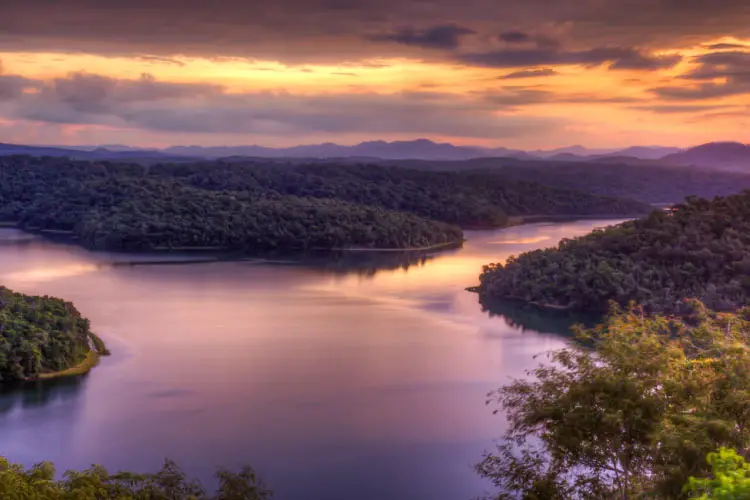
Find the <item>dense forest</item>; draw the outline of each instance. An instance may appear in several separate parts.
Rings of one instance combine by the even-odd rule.
[[[15,293],[4,287],[0,287],[0,382],[16,381],[43,376],[45,373],[63,371],[81,363],[91,353],[90,339],[93,339],[87,319],[83,318],[73,305],[58,298],[31,296]],[[98,345],[94,348],[103,353],[104,347]]]
[[[603,312],[611,300],[621,304],[636,301],[650,311],[679,312],[685,298],[698,298],[711,308],[722,311],[734,310],[750,303],[750,190],[738,195],[716,198],[712,201],[691,197],[671,212],[653,212],[648,217],[597,230],[583,237],[562,240],[556,248],[532,251],[510,259],[504,264],[492,264],[485,267],[480,277],[480,292],[491,297],[511,299],[562,309]]]
[[[110,473],[104,467],[95,465],[85,471],[66,471],[61,479],[56,480],[54,464],[45,461],[29,469],[0,457],[0,498],[8,500],[267,500],[274,496],[252,468],[247,466],[236,472],[220,468],[215,475],[219,485],[215,494],[208,494],[199,482],[186,476],[178,466],[167,460],[160,472],[143,474],[127,472]]]
[[[202,189],[235,191],[240,190],[258,193],[271,192],[302,197],[327,198],[339,199],[354,203],[412,213],[424,217],[458,225],[464,228],[494,228],[504,226],[509,215],[528,215],[532,214],[593,215],[605,214],[626,215],[645,213],[649,208],[631,200],[589,195],[569,188],[551,188],[540,182],[511,181],[496,172],[465,171],[435,172],[405,168],[370,165],[314,164],[291,165],[257,162],[238,162],[230,163],[213,162],[193,164],[169,164],[150,167],[151,175],[182,178],[191,185]]]
[[[526,499],[573,500],[654,498],[659,499],[748,499],[750,468],[733,449],[745,455],[750,447],[750,311],[746,307],[735,313],[714,313],[697,300],[688,300],[684,318],[645,315],[641,307],[613,308],[605,321],[593,329],[577,329],[579,342],[548,354],[546,362],[492,394],[489,402],[502,408],[508,423],[503,441],[477,465],[477,471],[499,488],[493,499]]]
[[[529,165],[507,166],[500,168],[500,174],[510,180],[533,182],[542,182],[551,186],[563,187],[603,195],[629,198],[647,203],[658,204],[667,204],[678,203],[690,196],[697,196],[710,199],[716,196],[726,196],[735,194],[744,189],[750,189],[750,175],[742,173],[713,171],[709,169],[694,167],[681,167],[645,165],[572,163],[554,164],[529,162]]]
[[[393,160],[380,163],[429,171],[472,171],[486,173],[491,172],[508,181],[541,183],[550,186],[575,190],[602,195],[628,198],[651,204],[677,204],[689,196],[709,197],[734,195],[743,189],[750,189],[750,173],[718,171],[699,167],[654,165],[645,163],[630,164],[626,162],[603,161],[575,162],[544,160],[531,161],[508,158],[484,158],[475,160],[457,161]]]
[[[217,162],[144,166],[132,164],[75,162],[65,159],[17,156],[0,158],[0,220],[14,223],[23,229],[66,233],[88,248],[135,251],[163,249],[207,248],[241,251],[330,249],[337,248],[422,248],[461,243],[461,227],[501,227],[507,223],[508,215],[527,214],[598,215],[631,215],[647,213],[648,206],[629,200],[590,195],[567,189],[550,188],[531,183],[506,181],[495,174],[427,172],[392,167],[328,165],[243,164]]]

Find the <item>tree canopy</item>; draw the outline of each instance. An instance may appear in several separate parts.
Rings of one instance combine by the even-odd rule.
[[[718,197],[711,201],[694,197],[675,207],[672,212],[656,211],[647,217],[592,232],[584,237],[562,240],[556,248],[532,251],[510,259],[504,264],[499,263],[486,265],[480,278],[480,292],[492,297],[518,300],[556,308],[600,312],[606,311],[608,301],[613,300],[622,305],[634,300],[650,311],[679,312],[685,298],[698,298],[712,309],[731,311],[748,304],[750,289],[750,190],[734,196]]]
[[[625,311],[614,305],[606,321],[593,329],[578,329],[580,342],[549,354],[547,362],[528,372],[528,378],[520,379],[500,389],[492,398],[507,413],[508,429],[502,443],[477,466],[479,473],[492,480],[499,490],[496,499],[519,499],[684,498],[683,487],[691,477],[709,477],[711,470],[705,459],[706,454],[722,446],[746,451],[750,445],[750,308],[744,308],[735,314],[712,312],[695,300],[686,302],[686,317],[647,316],[635,305]]]
[[[127,472],[110,473],[104,467],[95,465],[85,471],[66,471],[60,480],[55,480],[55,468],[52,463],[43,462],[29,469],[0,457],[0,497],[6,500],[267,500],[273,497],[272,491],[268,489],[252,468],[247,466],[236,472],[220,468],[216,474],[218,488],[215,494],[208,494],[199,482],[190,478],[173,462],[167,460],[161,470],[156,473],[139,474]]]
[[[463,242],[461,227],[501,227],[507,223],[508,215],[532,213],[575,215],[607,214],[619,215],[644,213],[648,207],[633,201],[503,180],[494,174],[427,172],[391,167],[330,165],[293,165],[216,162],[143,166],[130,164],[77,162],[58,158],[0,157],[0,220],[16,223],[23,229],[66,233],[87,248],[135,251],[196,248],[241,251],[332,249],[353,247],[374,248],[426,248]]]
[[[711,468],[710,477],[702,478],[691,477],[684,491],[691,494],[690,498],[701,500],[750,500],[750,465],[735,450],[722,447],[717,451],[708,454],[707,461]]]
[[[16,381],[31,378],[36,378],[48,372],[62,371],[78,364],[89,354],[91,334],[89,321],[80,314],[73,304],[57,298],[45,296],[31,296],[15,293],[4,287],[0,287],[0,382]]]

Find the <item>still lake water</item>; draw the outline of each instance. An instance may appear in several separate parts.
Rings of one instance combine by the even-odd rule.
[[[30,384],[24,390],[0,394],[0,455],[28,465],[44,460],[54,461],[60,470],[99,463],[113,470],[156,471],[167,456],[209,486],[216,466],[254,465],[281,500],[468,499],[493,490],[471,468],[503,432],[504,420],[485,405],[486,394],[537,363],[532,356],[564,345],[564,323],[527,313],[514,316],[512,307],[501,315],[483,312],[476,295],[463,289],[475,283],[483,265],[529,249],[551,246],[564,237],[573,237],[615,221],[590,221],[540,223],[494,231],[469,232],[463,249],[436,255],[407,269],[351,270],[337,262],[317,262],[315,266],[254,262],[232,262],[180,265],[112,266],[133,256],[92,253],[76,247],[20,237],[11,230],[0,230],[0,283],[19,292],[58,296],[74,302],[114,353],[85,378]]]

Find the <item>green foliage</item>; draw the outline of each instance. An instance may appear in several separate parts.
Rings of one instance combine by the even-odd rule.
[[[717,452],[713,452],[708,455],[707,461],[711,467],[711,477],[699,478],[691,477],[684,490],[692,495],[689,497],[701,500],[750,500],[750,465],[735,450],[721,447]]]
[[[677,203],[689,196],[708,198],[733,195],[743,189],[750,188],[750,175],[745,173],[718,171],[699,167],[682,166],[678,167],[640,163],[636,165],[626,162],[581,162],[527,161],[518,165],[508,164],[496,165],[495,171],[508,180],[538,182],[551,186],[562,187],[607,196],[624,197],[647,203],[658,204]],[[475,163],[501,163],[497,159],[484,162],[476,159]]]
[[[14,381],[38,377],[46,372],[54,372],[61,371],[76,365],[85,359],[89,351],[90,324],[88,320],[82,317],[72,304],[57,298],[49,297],[29,296],[13,292],[4,287],[0,287],[0,382]]]
[[[492,228],[504,226],[508,215],[541,214],[551,215],[645,214],[649,207],[629,200],[589,195],[566,188],[553,188],[533,182],[514,182],[495,172],[464,171],[436,172],[394,167],[323,164],[291,165],[267,164],[256,162],[230,163],[213,162],[191,165],[179,164],[150,167],[153,175],[169,178],[179,177],[195,187],[217,190],[239,190],[262,193],[270,190],[280,194],[306,197],[339,199],[354,203],[413,213],[428,218],[458,225],[465,228]]]
[[[711,201],[691,197],[676,208],[672,214],[657,210],[647,217],[593,232],[581,238],[562,240],[556,248],[533,251],[509,259],[505,265],[493,264],[485,267],[481,277],[481,291],[489,296],[512,299],[560,308],[598,312],[604,312],[610,299],[622,305],[634,300],[644,306],[647,311],[682,312],[685,298],[698,298],[712,309],[730,311],[748,304],[750,289],[750,191],[741,194]]]
[[[137,474],[126,472],[111,474],[103,467],[95,465],[84,471],[67,471],[61,480],[55,480],[55,467],[49,462],[39,463],[29,470],[0,457],[0,497],[4,500],[267,500],[274,496],[250,466],[236,473],[222,469],[217,472],[218,490],[214,495],[208,495],[199,482],[188,478],[173,462],[167,461],[159,472],[151,474]]]
[[[750,308],[735,314],[710,312],[696,300],[689,304],[693,314],[683,319],[644,315],[642,310],[623,311],[614,307],[606,322],[590,330],[579,329],[580,343],[549,354],[549,362],[529,372],[529,378],[515,381],[493,395],[507,413],[509,426],[502,444],[477,466],[479,473],[493,481],[501,491],[496,498],[557,499],[644,498],[684,498],[683,487],[690,476],[702,477],[710,473],[703,457],[722,445],[744,450],[750,443]]]
[[[157,165],[147,168],[123,164],[74,162],[56,158],[0,157],[0,219],[17,222],[23,229],[67,232],[86,248],[137,251],[161,249],[208,248],[242,251],[327,249],[355,247],[374,248],[423,248],[462,242],[460,227],[499,227],[507,223],[507,214],[544,213],[573,215],[643,213],[646,208],[637,202],[594,196],[563,189],[544,188],[535,184],[506,182],[494,174],[423,172],[400,168],[312,165],[227,164],[220,161],[202,164]]]

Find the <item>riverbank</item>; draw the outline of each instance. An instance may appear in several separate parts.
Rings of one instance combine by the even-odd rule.
[[[383,252],[422,252],[460,248],[465,243],[466,239],[456,240],[457,241],[436,244],[423,247],[390,248],[364,247],[335,248],[329,249],[319,248],[321,249],[313,249],[319,251],[344,252],[370,252],[374,253]]]
[[[101,357],[110,355],[110,352],[101,338],[92,333],[89,338],[89,350],[83,360],[75,366],[60,371],[43,373],[37,377],[27,379],[27,381],[40,380],[47,380],[65,377],[78,376],[86,374],[99,364]]]
[[[578,216],[556,215],[547,215],[539,214],[537,215],[514,216],[508,217],[508,225],[505,227],[510,227],[542,222],[566,222],[578,220],[610,220],[617,221],[627,219],[631,219],[641,217],[637,215],[615,217],[606,215],[582,215]],[[487,295],[482,289],[481,285],[475,285],[464,288],[465,290],[480,295],[480,300],[483,298],[497,300],[529,306],[538,310],[547,312],[564,313],[568,313],[573,311],[572,305],[562,305],[547,303],[536,301],[529,301],[523,298],[512,296],[500,297]]]
[[[464,288],[466,289],[464,290],[489,298],[533,307],[543,311],[566,312],[572,311],[572,306],[563,306],[554,304],[544,303],[536,301],[527,301],[518,297],[501,297],[491,296],[484,294],[480,286],[472,286]]]
[[[535,215],[531,215],[509,216],[507,223],[503,228],[516,226],[533,223],[544,222],[571,222],[579,220],[623,220],[643,217],[645,214],[617,215],[603,215],[599,214],[595,215],[550,215],[539,214]]]

